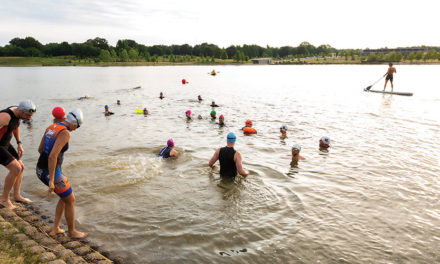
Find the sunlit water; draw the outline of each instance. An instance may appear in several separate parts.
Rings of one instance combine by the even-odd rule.
[[[36,177],[37,148],[44,130],[51,123],[51,109],[58,104],[66,109],[81,108],[86,118],[82,127],[72,133],[70,149],[65,155],[64,172],[69,178],[77,198],[77,221],[79,230],[89,232],[91,238],[106,249],[137,263],[438,263],[440,259],[439,111],[440,107],[439,66],[396,66],[395,91],[414,92],[413,97],[366,93],[361,90],[371,84],[386,71],[386,66],[216,66],[217,76],[209,76],[212,66],[163,67],[72,67],[0,68],[1,108],[17,104],[21,99],[30,98],[39,106],[32,127],[20,126],[25,152],[24,194],[41,205],[43,212],[53,218],[57,196],[45,197],[46,188]],[[230,130],[238,135],[236,148],[243,156],[245,169],[251,171],[249,176],[234,183],[220,181],[218,163],[212,171],[207,164],[216,149],[225,145],[225,137]],[[177,160],[164,161],[155,157],[168,138],[173,138],[181,155]],[[220,128],[208,119],[211,99],[218,104],[217,115],[224,114],[227,127]],[[301,153],[306,159],[296,167],[290,167],[289,149],[295,142],[302,145]],[[244,136],[239,132],[246,119],[252,119],[258,135]],[[332,147],[328,153],[318,151],[318,139],[325,134],[332,139]],[[189,109],[205,118],[187,123],[183,113]],[[279,139],[279,126],[288,125],[288,139]],[[149,117],[135,114],[135,107],[148,107]],[[102,114],[106,103],[115,114],[107,118]],[[7,170],[2,166],[0,181],[2,186]],[[86,94],[93,98],[87,100],[76,100]],[[198,93],[205,99],[201,104],[196,100]],[[165,100],[158,99],[160,90],[164,92]],[[182,77],[189,81],[188,85],[180,84]],[[373,87],[381,90],[383,81]],[[115,105],[118,98],[123,105]],[[140,85],[141,89],[130,89]]]

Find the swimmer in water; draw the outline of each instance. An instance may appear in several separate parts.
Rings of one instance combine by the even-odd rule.
[[[143,110],[143,114],[146,116],[149,114],[147,109],[145,107]]]
[[[159,98],[162,99],[164,98],[163,93],[161,91],[160,94]]]
[[[191,120],[191,110],[187,110],[185,113],[187,120]]]
[[[330,146],[330,138],[326,136],[323,136],[319,141],[319,149],[322,151],[327,151]]]
[[[199,113],[198,118],[199,120],[203,119],[203,118]]]
[[[176,157],[177,158],[179,154],[176,150],[172,149],[174,148],[174,143],[173,139],[169,139],[167,142],[167,147],[162,148],[159,153],[158,156],[164,158]]]
[[[201,96],[202,95],[198,95],[198,100],[199,102],[203,100]]]
[[[291,153],[292,157],[291,165],[297,165],[299,160],[305,160],[305,158],[304,157],[300,155],[301,147],[299,144],[294,144],[292,147]]]
[[[234,149],[235,144],[236,140],[236,137],[234,133],[230,132],[227,136],[227,146],[217,149],[209,162],[209,166],[212,168],[218,159],[220,163],[220,176],[223,177],[233,178],[236,177],[237,173],[245,177],[250,173],[244,170],[242,164],[242,157],[240,153]]]
[[[211,105],[209,106],[214,107],[220,107],[214,102],[216,101],[212,101]]]
[[[287,127],[286,125],[282,125],[280,128],[280,132],[281,134],[280,138],[283,139],[287,138]]]
[[[90,98],[87,94],[86,95],[78,98],[78,100],[82,100]]]
[[[211,120],[215,120],[216,118],[216,112],[217,111],[213,110],[210,112]]]
[[[117,105],[120,105],[120,100],[117,100]]]
[[[114,114],[114,113],[109,111],[109,106],[107,105],[105,105],[105,113],[104,111],[105,116],[109,116]]]
[[[219,127],[221,127],[225,126],[224,119],[224,115],[220,115],[219,118],[219,122],[218,123]]]
[[[53,123],[62,122],[65,120],[65,111],[62,107],[58,106],[54,108],[53,108],[52,112],[53,118],[54,116]]]

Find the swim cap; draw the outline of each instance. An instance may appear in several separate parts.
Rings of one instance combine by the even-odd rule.
[[[22,112],[26,114],[34,114],[32,113],[36,112],[36,107],[34,103],[31,100],[27,99],[28,100],[24,100],[19,103],[18,109]]]
[[[213,109],[210,113],[215,115],[216,113],[215,109],[214,111]]]
[[[173,139],[169,139],[167,142],[167,146],[169,147],[173,147],[174,146],[174,142]]]
[[[191,115],[191,112],[192,111],[188,110],[184,113]]]
[[[330,138],[326,136],[324,136],[319,140],[328,145],[330,145]]]
[[[285,125],[283,125],[279,128],[285,131],[287,131],[287,126]]]
[[[248,124],[252,124],[252,121],[250,120],[248,120],[244,123]]]
[[[220,115],[219,118],[224,118],[224,116],[222,115]]]
[[[301,146],[298,144],[294,144],[292,147],[292,151],[295,150],[301,151]]]
[[[235,143],[236,139],[236,137],[234,133],[233,132],[229,132],[231,133],[228,133],[227,138],[227,142],[230,143]]]
[[[105,105],[105,108],[108,108],[108,105]]]
[[[52,114],[55,118],[60,119],[65,117],[65,111],[62,107],[58,106],[54,108],[53,107]]]
[[[77,128],[79,128],[81,124],[82,126],[83,120],[83,114],[81,110],[82,109],[75,109],[68,113],[68,114],[66,117],[66,122],[71,123],[69,124],[77,125]]]

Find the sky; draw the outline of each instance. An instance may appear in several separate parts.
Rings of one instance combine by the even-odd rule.
[[[194,45],[206,42],[225,47],[232,45],[254,44],[273,47],[290,46],[298,46],[302,41],[307,41],[316,46],[327,44],[339,49],[349,48],[362,49],[405,47],[425,45],[430,46],[440,46],[440,35],[436,27],[440,24],[440,17],[435,0],[371,0],[367,1],[349,0],[219,0],[215,1],[183,0],[15,0],[1,0],[0,5],[0,45],[5,46],[12,38],[32,36],[44,44],[63,41],[81,43],[96,37],[106,38],[113,47],[119,39],[131,39],[148,46],[159,44],[187,44]]]

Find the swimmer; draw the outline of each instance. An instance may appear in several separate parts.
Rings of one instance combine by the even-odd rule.
[[[146,116],[150,113],[148,111],[145,107],[143,110],[143,114]]]
[[[225,116],[221,115],[219,117],[219,122],[217,123],[219,126],[220,127],[226,126],[225,125],[224,121],[224,117]]]
[[[108,105],[105,105],[105,113],[104,111],[105,116],[109,116],[114,114],[114,113],[109,111],[109,109]]]
[[[326,136],[323,136],[319,141],[319,148],[321,151],[324,150],[328,150],[328,149],[330,146],[330,138]]]
[[[202,95],[198,95],[198,101],[201,102],[203,100],[201,96]]]
[[[162,99],[164,98],[163,93],[161,91],[160,94],[159,98]]]
[[[217,111],[213,110],[210,112],[211,120],[215,120],[216,118],[216,112]]]
[[[199,113],[198,118],[199,120],[203,119],[203,118]]]
[[[216,101],[212,101],[211,105],[209,106],[214,107],[220,107],[214,102]]]
[[[78,100],[82,100],[90,98],[87,94],[86,95],[78,98]]]
[[[234,133],[230,132],[227,136],[227,146],[217,149],[209,162],[209,166],[212,168],[218,159],[220,163],[220,177],[230,177],[234,178],[237,174],[237,172],[241,175],[245,177],[250,173],[244,170],[242,164],[242,157],[240,153],[234,149],[234,146],[236,141],[236,137]]]
[[[13,199],[18,202],[29,203],[33,202],[29,199],[21,196],[20,191],[23,175],[24,165],[21,159],[24,152],[21,141],[19,123],[21,119],[23,120],[30,119],[36,111],[36,105],[30,100],[25,100],[20,102],[18,106],[9,107],[0,111],[0,164],[6,167],[9,172],[5,178],[2,195],[0,197],[0,205],[1,205],[8,209],[14,209],[17,207],[10,201],[10,193],[13,187],[14,190]],[[15,137],[17,145],[16,149],[12,146],[10,142],[13,136]]]
[[[191,110],[187,110],[185,113],[187,120],[191,120]]]
[[[280,138],[283,139],[287,138],[287,127],[286,125],[282,125],[280,128],[280,132],[281,134]]]
[[[158,156],[164,158],[176,157],[177,158],[179,154],[176,150],[172,149],[174,148],[174,143],[173,139],[169,139],[167,142],[167,147],[162,148],[159,153]]]
[[[253,124],[251,120],[246,120],[245,125],[246,126],[241,129],[243,130],[245,134],[256,134],[257,132],[252,126]]]
[[[292,157],[291,165],[297,165],[298,161],[301,160],[305,160],[305,158],[304,157],[300,155],[301,147],[299,144],[294,144],[291,151]]]
[[[37,176],[44,184],[48,186],[48,194],[54,192],[59,196],[59,200],[56,206],[54,224],[49,234],[52,238],[58,234],[62,234],[66,231],[60,228],[61,219],[64,213],[68,228],[68,236],[72,238],[86,238],[88,234],[76,230],[75,225],[75,196],[69,182],[63,172],[62,167],[64,152],[68,150],[71,133],[80,127],[83,122],[83,114],[80,109],[76,109],[68,113],[68,114],[63,122],[54,123],[47,128],[41,140],[38,150],[40,156],[37,163],[36,172]]]
[[[117,105],[120,105],[120,100],[117,100]]]
[[[54,118],[53,121],[53,123],[61,122],[65,120],[65,111],[62,107],[58,106],[56,107],[54,107],[52,111],[52,114]]]

